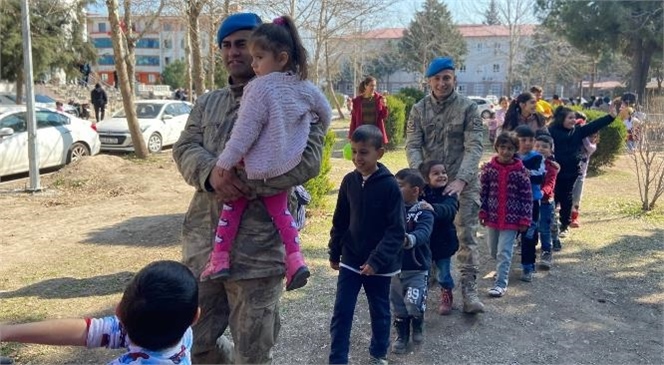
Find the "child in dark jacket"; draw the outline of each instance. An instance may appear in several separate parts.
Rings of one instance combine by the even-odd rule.
[[[356,169],[344,177],[339,190],[329,242],[329,259],[331,268],[339,271],[334,309],[330,327],[331,342],[329,364],[347,364],[353,317],[359,291],[363,286],[369,305],[372,328],[370,354],[374,363],[387,363],[386,357],[389,346],[390,326],[390,307],[389,298],[391,278],[400,272],[402,263],[402,250],[405,234],[405,216],[403,198],[395,178],[384,165],[377,162],[384,153],[382,133],[375,125],[364,125],[357,128],[351,138],[352,160]]]
[[[609,108],[609,114],[594,121],[581,126],[576,126],[576,112],[568,107],[559,106],[554,113],[553,121],[548,128],[549,132],[553,139],[556,150],[556,159],[560,166],[560,170],[556,180],[555,192],[554,194],[556,203],[560,204],[560,238],[564,237],[571,222],[571,216],[573,201],[573,187],[580,173],[580,167],[581,157],[579,152],[583,146],[583,139],[599,131],[613,122],[617,113],[615,108]]]
[[[418,201],[425,183],[418,170],[414,169],[401,169],[395,176],[400,187],[406,210],[406,234],[403,246],[404,247],[401,272],[392,278],[390,300],[394,317],[394,323],[397,333],[397,338],[393,344],[392,352],[398,354],[404,354],[407,350],[412,325],[412,339],[414,344],[420,344],[423,340],[423,319],[426,306],[428,272],[431,265],[431,251],[429,245],[434,220],[430,205],[425,202]]]
[[[558,240],[557,236],[552,238],[552,226],[554,223],[554,197],[555,181],[560,167],[554,158],[553,153],[554,144],[552,138],[546,134],[536,136],[535,148],[545,159],[545,167],[546,171],[542,187],[542,197],[540,201],[540,210],[538,228],[540,236],[541,248],[541,253],[539,267],[546,270],[550,269],[553,261],[552,252],[552,239]]]
[[[542,196],[541,185],[544,180],[546,170],[543,156],[534,150],[535,132],[527,126],[518,126],[515,131],[519,142],[518,157],[529,172],[531,187],[533,204],[532,213],[532,218],[530,226],[521,236],[521,255],[522,273],[521,280],[528,282],[532,281],[532,277],[535,270],[536,254],[536,248],[538,241],[538,227],[540,203]]]
[[[502,297],[506,292],[513,251],[513,244],[519,231],[523,232],[527,230],[531,223],[533,205],[531,186],[528,172],[521,161],[514,157],[520,143],[512,133],[504,132],[497,137],[494,147],[497,153],[490,161],[482,167],[480,178],[481,186],[480,198],[481,202],[479,216],[481,224],[487,227],[487,239],[492,257],[497,260],[495,284],[493,288],[489,289],[488,294],[493,297]]]
[[[459,208],[457,195],[447,195],[443,193],[448,181],[445,165],[442,161],[431,160],[423,163],[420,167],[420,171],[427,184],[424,188],[422,199],[433,206],[434,222],[430,243],[432,258],[437,270],[437,280],[441,288],[441,302],[438,308],[439,315],[447,315],[451,313],[453,302],[453,289],[455,285],[451,272],[451,257],[458,251],[459,245],[454,220]]]

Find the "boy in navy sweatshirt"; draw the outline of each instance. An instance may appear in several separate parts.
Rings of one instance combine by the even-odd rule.
[[[521,280],[527,282],[532,281],[533,274],[535,270],[536,254],[536,248],[538,241],[538,232],[537,225],[539,220],[540,202],[543,195],[541,188],[546,171],[544,157],[538,152],[534,151],[535,133],[529,126],[518,126],[515,131],[519,141],[519,146],[518,157],[529,172],[532,191],[533,208],[531,224],[527,231],[521,234],[521,253],[522,273]]]
[[[397,337],[392,347],[392,352],[398,354],[406,354],[412,325],[412,339],[414,344],[420,344],[423,339],[423,323],[426,306],[428,272],[431,266],[432,257],[429,245],[434,219],[431,205],[425,202],[418,201],[426,183],[417,169],[407,169],[401,170],[395,175],[404,201],[406,213],[406,234],[403,243],[404,250],[400,273],[392,277],[390,299],[394,316],[394,325],[397,332]]]
[[[363,286],[370,310],[372,333],[370,349],[371,362],[377,364],[387,364],[386,356],[389,347],[390,325],[390,313],[389,298],[391,278],[400,272],[405,233],[405,214],[403,200],[399,186],[395,178],[386,167],[378,162],[384,153],[382,132],[375,125],[363,125],[356,129],[351,137],[352,160],[356,169],[344,177],[339,190],[329,245],[329,259],[331,268],[339,271],[335,303],[330,327],[331,337],[329,364],[347,364],[353,317],[359,291]]]

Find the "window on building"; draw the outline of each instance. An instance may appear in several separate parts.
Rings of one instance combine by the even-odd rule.
[[[150,84],[154,84],[156,82],[156,78],[155,74],[149,74],[148,77],[148,81]]]
[[[173,29],[173,27],[171,23],[164,23],[163,26],[163,31],[172,31]]]
[[[496,49],[500,49],[501,48],[501,44],[499,42],[495,42],[494,44],[494,48]]]
[[[159,48],[159,40],[157,39],[153,39],[148,38],[144,39],[139,39],[137,43],[136,44],[136,48],[149,48],[153,49],[155,48]]]
[[[459,72],[461,73],[465,73],[466,71],[466,66],[464,65],[460,65],[459,68]]]
[[[101,76],[102,81],[107,82],[108,80],[108,76],[110,76],[106,73],[102,73],[100,74]]]
[[[169,65],[170,63],[170,57],[165,57],[164,60],[164,65]]]
[[[479,96],[484,95],[484,85],[480,83],[476,83],[474,86],[474,94]]]
[[[163,40],[163,47],[166,49],[171,49],[173,48],[173,44],[172,40],[168,39],[164,39],[166,40]]]
[[[99,23],[98,24],[98,31],[102,33],[106,32],[107,31],[106,28],[106,24],[105,22],[101,22]]]
[[[500,72],[500,65],[498,64],[493,64],[493,72],[496,73]]]
[[[466,93],[467,89],[465,84],[459,84],[457,89],[458,93],[462,95],[466,95]]]
[[[480,51],[482,50],[482,43],[477,43],[477,50]]]
[[[112,42],[110,38],[93,38],[93,46],[96,48],[112,48]]]
[[[502,95],[502,85],[500,84],[491,84],[490,90],[490,94],[493,95]]]
[[[98,58],[98,64],[101,65],[114,65],[114,57],[111,55],[103,55]]]
[[[157,56],[152,56],[138,55],[140,56],[136,56],[136,65],[139,66],[159,66],[160,62],[160,58]]]

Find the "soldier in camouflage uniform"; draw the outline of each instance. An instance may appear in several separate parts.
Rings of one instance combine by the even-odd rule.
[[[477,295],[476,280],[478,272],[479,256],[476,237],[479,220],[479,193],[478,166],[482,151],[482,121],[475,103],[455,91],[456,78],[452,59],[440,57],[433,60],[426,73],[431,93],[413,106],[407,125],[407,137],[406,148],[408,161],[411,168],[417,168],[423,162],[430,159],[440,160],[445,163],[450,182],[443,193],[459,195],[460,208],[455,220],[460,246],[457,256],[460,264],[462,293],[463,297],[463,311],[467,313],[479,313],[485,310]]]
[[[231,363],[233,356],[235,363],[270,363],[272,349],[276,341],[280,326],[278,302],[282,293],[282,282],[285,271],[284,260],[284,246],[261,200],[251,200],[243,216],[231,255],[231,274],[227,280],[210,280],[199,284],[199,301],[202,312],[200,319],[193,327],[194,339],[192,357],[193,363]],[[186,182],[197,188],[184,219],[182,234],[183,250],[183,262],[199,277],[211,251],[221,203],[237,199],[240,195],[253,196],[252,191],[245,182],[237,177],[235,171],[226,171],[216,166],[217,157],[223,149],[236,119],[244,85],[254,76],[251,66],[252,60],[247,45],[251,30],[260,24],[260,17],[250,13],[238,13],[230,16],[219,26],[218,39],[224,64],[228,71],[230,86],[201,95],[191,111],[185,128],[173,149],[173,158]],[[285,175],[266,181],[270,188],[285,190],[305,182],[319,174],[325,130],[321,123],[312,124],[307,144],[300,164]],[[229,355],[228,346],[217,346],[217,339],[222,344],[228,343],[222,335],[229,325],[234,342],[234,353]],[[290,210],[295,213],[296,199],[291,195]]]

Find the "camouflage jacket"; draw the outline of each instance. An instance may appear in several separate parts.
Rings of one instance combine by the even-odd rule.
[[[483,127],[481,118],[475,103],[455,91],[446,99],[441,101],[436,99],[430,94],[425,97],[413,106],[407,124],[407,132],[406,149],[408,162],[411,168],[417,168],[423,162],[430,159],[436,159],[444,162],[450,181],[459,179],[471,186],[477,185],[478,164],[482,154],[482,148]]]
[[[184,130],[173,148],[173,157],[178,168],[187,183],[197,188],[184,219],[182,232],[183,254],[183,262],[197,274],[201,272],[212,248],[214,235],[219,216],[219,204],[208,182],[208,178],[221,152],[230,136],[231,130],[236,119],[243,85],[237,85],[209,92],[199,97],[190,114]],[[250,200],[240,225],[238,233],[231,252],[231,280],[260,278],[277,275],[285,273],[283,244],[261,200]],[[314,177],[319,173],[322,155],[323,143],[326,131],[322,123],[312,124],[307,144],[300,163],[292,170],[281,176],[265,181],[269,187],[279,190],[286,190],[301,184]],[[295,214],[296,201],[293,195],[290,204],[291,213]]]

